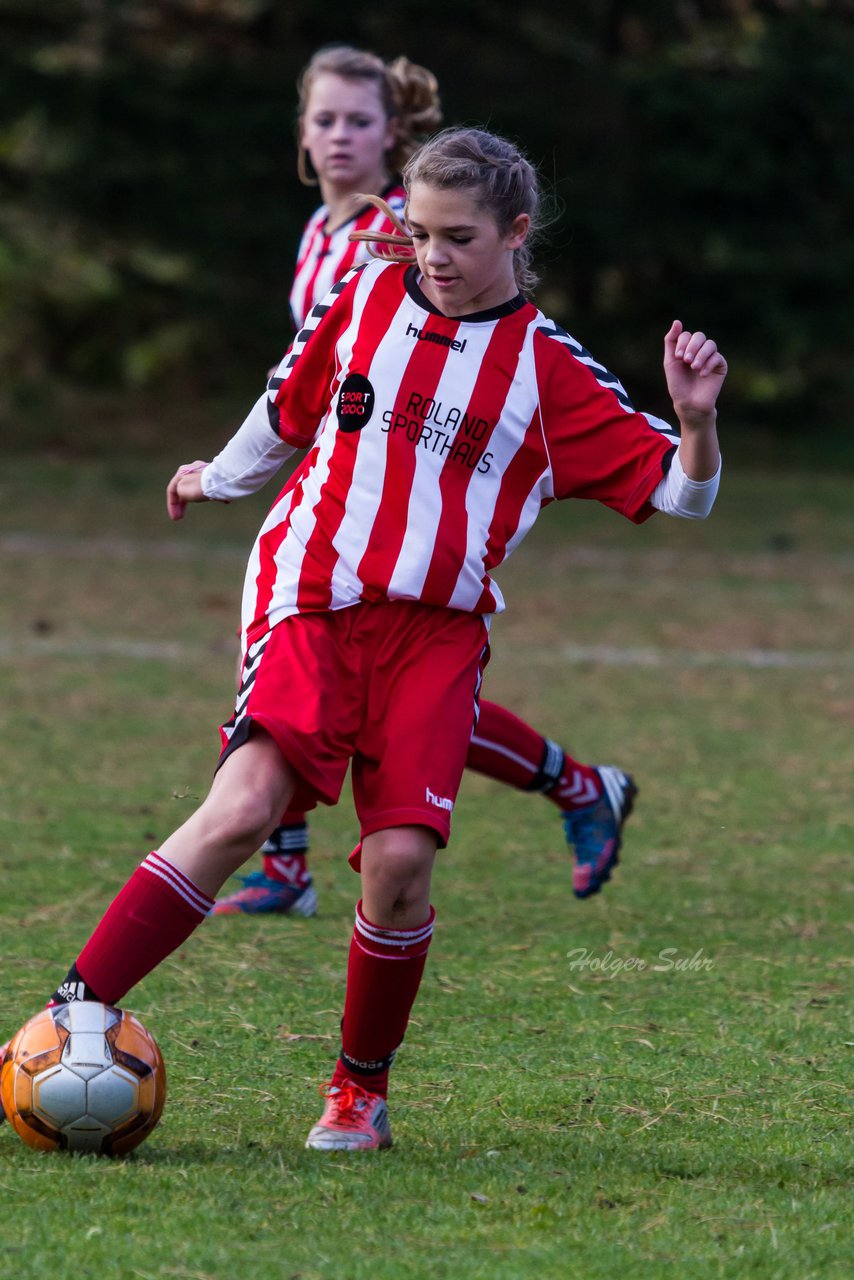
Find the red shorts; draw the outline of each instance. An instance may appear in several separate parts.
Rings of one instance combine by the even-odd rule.
[[[355,805],[363,836],[392,826],[423,825],[437,831],[442,846],[448,842],[451,816],[470,743],[482,675],[489,654],[485,621],[478,615],[405,601],[358,605],[336,611],[289,616],[247,649],[234,717],[222,728],[223,758],[246,741],[251,723],[264,726],[300,778],[291,808],[337,803],[350,760]]]

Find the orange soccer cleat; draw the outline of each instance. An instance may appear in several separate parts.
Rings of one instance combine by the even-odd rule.
[[[307,1148],[319,1150],[356,1150],[385,1148],[393,1145],[385,1099],[364,1089],[354,1081],[347,1079],[341,1086],[323,1085],[320,1091],[326,1099],[326,1106],[320,1120],[311,1130],[305,1144]]]

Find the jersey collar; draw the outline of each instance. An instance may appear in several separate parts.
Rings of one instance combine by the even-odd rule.
[[[420,271],[414,264],[406,268],[404,280],[406,290],[411,299],[420,307],[430,313],[454,322],[473,323],[493,321],[516,312],[527,304],[527,299],[520,293],[514,298],[495,307],[466,315],[450,317],[446,316],[427,298],[419,284]]]

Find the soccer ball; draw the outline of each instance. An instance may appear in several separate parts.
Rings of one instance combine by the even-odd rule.
[[[11,1041],[0,1068],[0,1096],[6,1116],[25,1143],[39,1150],[61,1150],[123,1156],[143,1141],[158,1123],[165,1101],[166,1087],[165,1068],[158,1044],[137,1018],[126,1011],[96,1002],[78,1001],[45,1009],[26,1022]]]

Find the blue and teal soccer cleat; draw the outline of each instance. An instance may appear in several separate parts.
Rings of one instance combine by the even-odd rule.
[[[563,812],[563,820],[567,842],[573,850],[576,862],[573,871],[573,889],[575,896],[582,899],[599,892],[603,884],[610,879],[612,869],[618,864],[622,838],[622,829],[632,810],[637,789],[631,777],[614,766],[603,765],[594,769],[603,784],[602,795],[593,804],[580,809]]]
[[[227,896],[216,900],[209,915],[274,913],[310,917],[315,915],[317,908],[317,896],[310,876],[307,882],[299,885],[270,878],[261,870],[240,877],[244,887]]]

